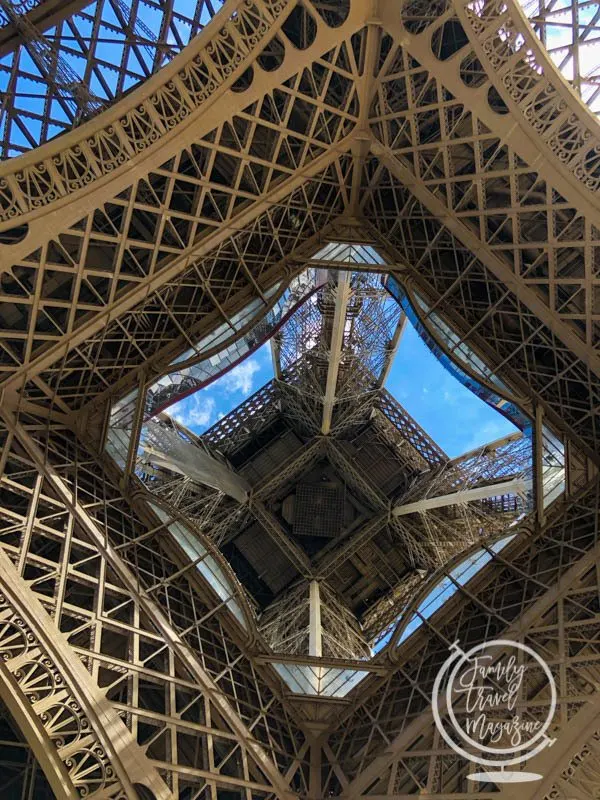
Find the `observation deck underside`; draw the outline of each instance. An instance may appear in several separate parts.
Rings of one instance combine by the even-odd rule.
[[[598,465],[600,448],[600,137],[597,64],[592,64],[600,17],[596,3],[499,0],[199,0],[102,0],[69,2],[0,0],[1,165],[0,184],[0,776],[16,797],[150,798],[403,800],[412,797],[545,800],[595,798],[600,786]],[[491,638],[513,639],[536,648],[549,664],[559,689],[552,751],[530,761],[543,780],[510,788],[467,780],[469,765],[440,739],[431,714],[431,688],[451,642],[472,645]],[[383,387],[408,320],[457,378],[514,422],[520,432],[452,460]],[[168,405],[217,378],[270,338],[275,378],[200,437],[168,417]],[[532,683],[528,699],[543,710],[549,698]]]

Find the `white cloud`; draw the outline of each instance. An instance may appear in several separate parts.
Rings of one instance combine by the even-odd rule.
[[[481,425],[476,427],[470,440],[464,449],[464,453],[489,443],[516,430],[514,426],[498,413],[498,419],[489,421]]]
[[[455,393],[446,389],[443,393],[443,402],[448,405],[454,405],[457,401],[457,397]]]
[[[181,424],[187,427],[192,428],[200,427],[204,428],[209,426],[212,422],[215,410],[215,398],[203,396],[202,392],[198,392],[190,397],[186,398],[175,405],[173,410],[172,417]]]
[[[253,380],[254,376],[260,369],[260,365],[255,358],[248,359],[225,375],[222,379],[222,386],[226,391],[235,392],[240,392],[245,395],[249,395],[253,387]]]

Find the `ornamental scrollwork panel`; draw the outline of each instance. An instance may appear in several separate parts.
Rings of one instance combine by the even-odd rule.
[[[64,766],[76,795],[86,798],[101,790],[105,797],[126,797],[125,791],[105,750],[96,734],[84,710],[67,684],[50,654],[5,593],[0,595],[0,660],[30,705],[32,712],[38,719],[51,745]]]

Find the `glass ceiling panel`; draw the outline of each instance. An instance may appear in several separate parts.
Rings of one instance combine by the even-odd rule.
[[[245,616],[239,604],[236,599],[238,592],[214,556],[208,551],[199,538],[188,528],[172,518],[164,509],[155,503],[148,502],[157,516],[165,525],[170,534],[186,554],[198,571],[228,608],[243,628],[247,628]]]
[[[406,625],[398,641],[398,647],[409,638],[427,620],[437,611],[463,586],[476,576],[486,564],[515,538],[516,534],[511,534],[494,543],[488,548],[482,548],[466,558],[436,585],[427,595],[420,604]],[[378,650],[382,649],[392,636],[390,631],[386,641],[378,642]]]

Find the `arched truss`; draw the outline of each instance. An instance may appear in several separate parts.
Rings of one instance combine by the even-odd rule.
[[[120,0],[60,0],[4,0],[0,5],[0,87],[2,94],[0,109],[1,142],[0,153],[2,158],[17,156],[81,124],[98,112],[109,107],[175,57],[205,26],[222,6],[222,0],[200,0],[196,2],[145,0],[131,3]]]
[[[157,797],[177,797],[186,792],[242,791],[247,795],[287,797],[288,781],[303,792],[303,737],[277,696],[279,682],[270,671],[266,676],[250,662],[241,646],[246,638],[234,635],[226,603],[217,604],[199,579],[196,567],[168,544],[165,526],[141,507],[137,513],[123,496],[115,480],[79,445],[72,433],[59,427],[51,431],[31,418],[17,423],[8,418],[2,428],[3,451],[2,488],[5,508],[0,535],[3,559],[11,558],[17,565],[3,573],[3,587],[13,574],[20,592],[29,592],[29,608],[36,612],[38,602],[44,602],[48,644],[65,631],[62,654],[71,653],[56,669],[56,682],[65,685],[69,668],[78,668],[79,696],[86,685],[90,712],[101,718],[98,728],[104,736],[109,730],[126,778],[150,787]],[[54,715],[43,719],[43,727],[58,738],[65,730],[53,732]],[[89,727],[71,725],[84,740],[84,756],[93,740],[82,736]],[[56,664],[56,647],[46,656]],[[76,753],[74,745],[64,756]],[[26,536],[17,535],[27,526]]]
[[[75,798],[96,792],[108,796],[135,798],[133,784],[136,780],[153,789],[157,796],[168,797],[167,787],[132,738],[129,732],[87,671],[64,645],[57,644],[59,632],[34,593],[19,580],[19,575],[6,552],[2,550],[0,557],[2,572],[0,603],[0,651],[2,659],[0,670],[0,696],[21,728],[57,797]]]
[[[425,695],[446,638],[459,627],[467,638],[510,627],[563,663],[561,691],[576,699],[563,713],[564,767],[578,745],[573,731],[584,714],[594,667],[580,671],[569,647],[570,614],[585,632],[580,657],[595,662],[595,489],[581,490],[541,528],[495,558],[474,593],[469,585],[413,640],[390,675],[370,678],[362,700],[319,752],[294,723],[269,666],[252,664],[231,631],[226,611],[213,612],[202,586],[176,553],[165,550],[153,521],[132,510],[110,469],[91,458],[85,447],[99,451],[110,404],[155,374],[254,298],[265,303],[270,287],[291,280],[340,225],[353,226],[359,238],[380,248],[395,277],[420,295],[497,374],[531,416],[545,414],[568,438],[568,446],[597,458],[599,387],[597,273],[600,221],[600,129],[595,118],[568,88],[513,0],[420,3],[348,2],[335,14],[328,3],[254,0],[230,3],[181,54],[111,108],[41,148],[4,164],[0,172],[3,246],[0,368],[7,419],[1,465],[9,515],[0,537],[3,547],[68,640],[165,783],[175,793],[191,786],[240,786],[247,794],[341,792],[350,796],[461,792],[465,770],[437,746]],[[322,787],[317,776],[319,760],[327,760]],[[175,697],[183,695],[189,714],[182,716]]]
[[[0,738],[2,750],[1,762],[3,770],[0,774],[0,788],[5,796],[11,796],[18,800],[25,800],[32,796],[44,800],[53,800],[55,795],[33,750],[28,743],[22,729],[24,725],[22,717],[19,726],[6,705],[0,698]]]
[[[522,6],[534,30],[544,44],[553,61],[572,85],[575,90],[597,115],[600,110],[600,58],[597,53],[598,31],[600,20],[600,10],[596,2],[556,2],[556,0],[523,0]]]

